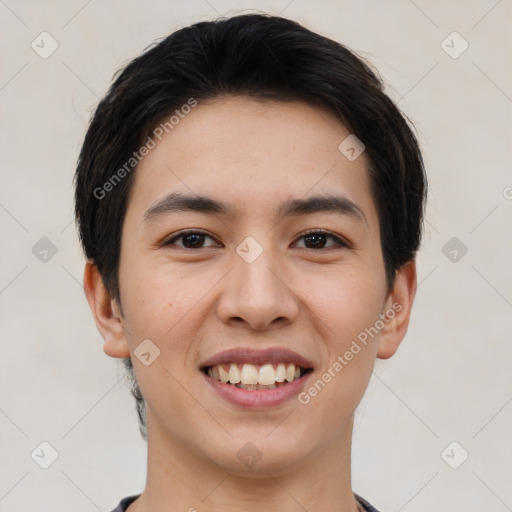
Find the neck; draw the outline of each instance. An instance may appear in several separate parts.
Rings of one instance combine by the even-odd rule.
[[[241,474],[235,469],[222,467],[176,440],[171,439],[148,422],[148,466],[146,488],[140,497],[128,508],[128,512],[169,512],[178,511],[201,512],[234,512],[242,509],[246,512],[256,512],[278,510],[282,512],[294,512],[306,510],[314,510],[320,512],[356,512],[360,510],[351,488],[350,469],[351,443],[353,420],[352,418],[329,446],[318,453],[311,453],[301,460],[294,461],[291,468],[285,469],[265,466],[262,459],[249,474]]]

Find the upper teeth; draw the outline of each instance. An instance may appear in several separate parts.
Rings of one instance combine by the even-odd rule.
[[[261,365],[230,363],[232,364],[218,365],[208,368],[208,375],[211,377],[224,383],[251,385],[272,385],[276,383],[281,383],[285,381],[290,382],[301,376],[301,367],[291,363],[280,363],[275,366],[269,363]]]

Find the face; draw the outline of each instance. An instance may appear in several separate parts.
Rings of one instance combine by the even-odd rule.
[[[392,330],[398,318],[395,296],[387,293],[377,212],[370,191],[365,153],[351,162],[337,148],[350,133],[333,115],[299,102],[261,102],[241,97],[231,97],[198,104],[139,164],[129,198],[123,229],[119,274],[123,329],[122,339],[117,340],[131,356],[139,385],[146,400],[149,438],[212,466],[240,472],[288,471],[346,441],[354,411],[367,386],[375,358],[402,337]],[[262,458],[252,470],[244,456]]]

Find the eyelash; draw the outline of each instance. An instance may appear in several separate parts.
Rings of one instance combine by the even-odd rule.
[[[320,229],[314,229],[302,234],[298,239],[298,240],[314,234],[324,235],[336,241],[336,245],[318,249],[303,247],[307,249],[314,251],[332,249],[337,247],[340,248],[350,248],[350,244],[339,237],[328,231]],[[177,234],[163,242],[162,246],[167,246],[174,245],[174,241],[181,239],[189,235],[203,235],[214,240],[214,238],[205,232],[194,230],[187,230]],[[201,247],[198,249],[177,246],[183,249],[190,251],[205,249],[205,247]]]

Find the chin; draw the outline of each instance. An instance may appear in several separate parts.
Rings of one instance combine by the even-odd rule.
[[[231,437],[225,446],[218,445],[214,451],[208,454],[213,463],[227,471],[240,476],[255,478],[269,478],[269,473],[273,476],[285,474],[296,469],[303,464],[309,452],[304,449],[312,445],[297,437],[297,432],[288,432],[284,431],[279,434],[271,431],[276,428],[274,424],[272,428],[245,430],[244,435]]]

